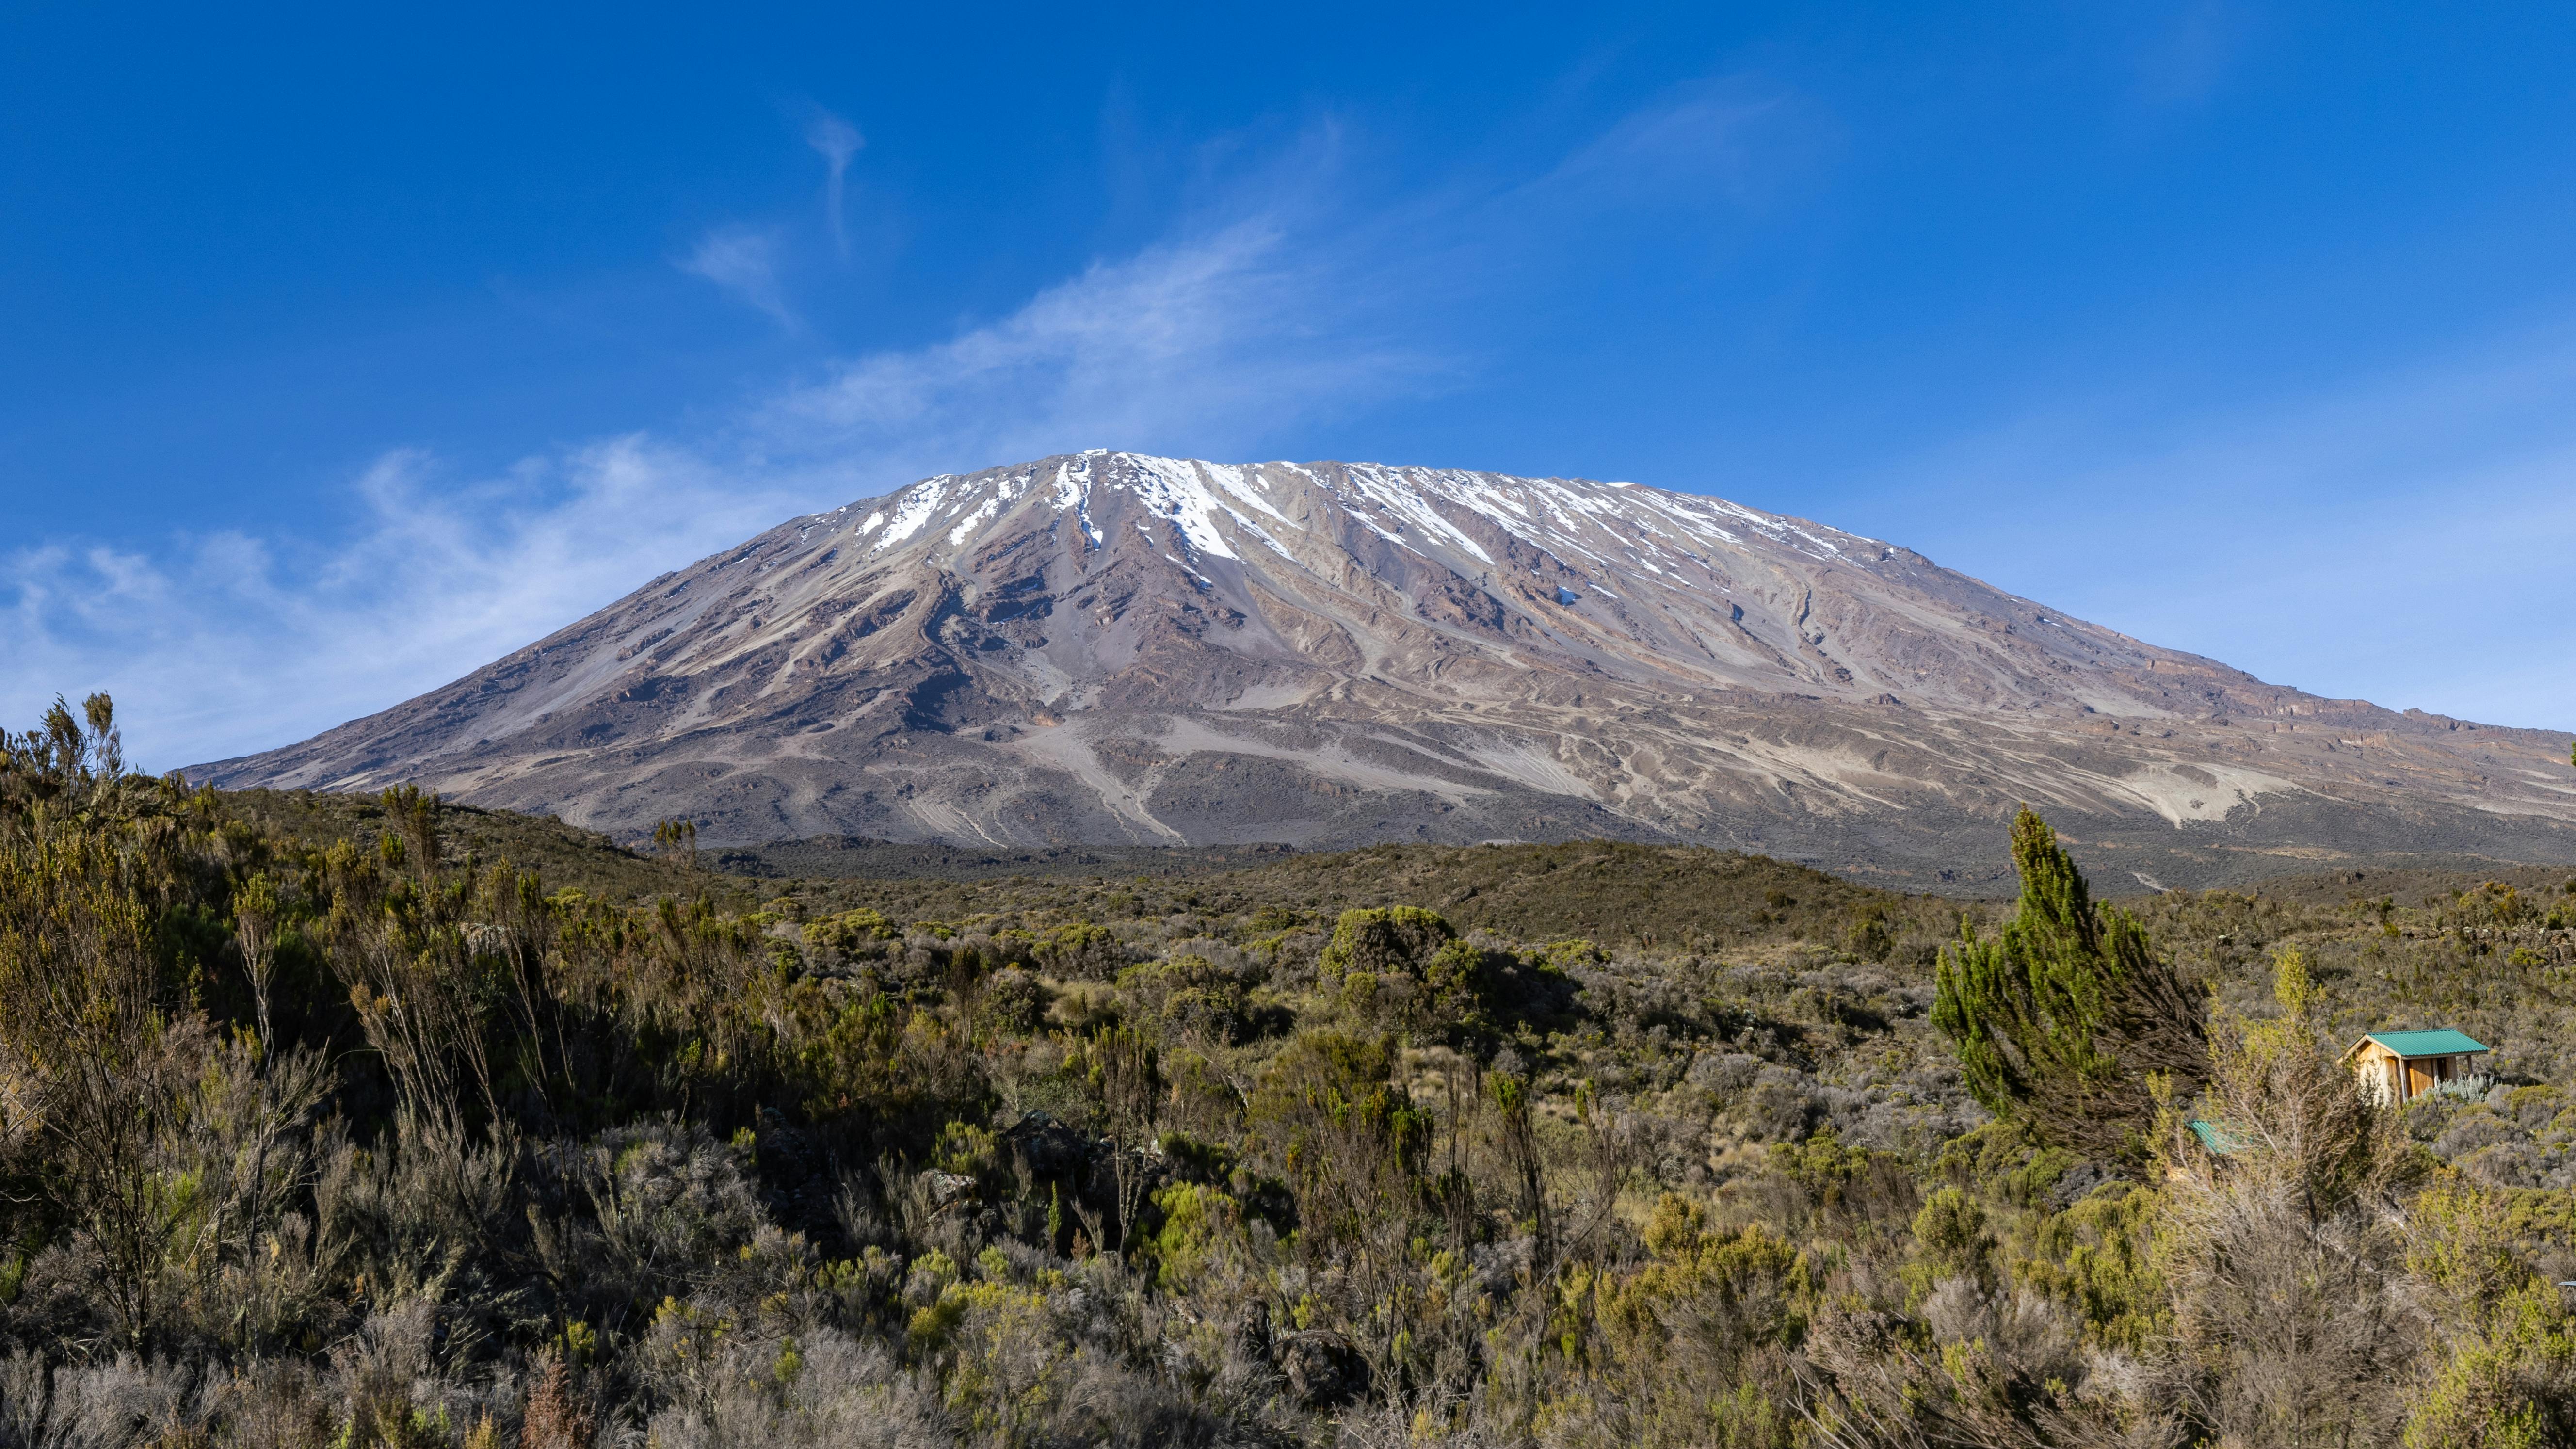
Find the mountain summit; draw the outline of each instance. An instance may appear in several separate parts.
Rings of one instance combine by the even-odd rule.
[[[672,575],[445,688],[288,748],[191,770],[216,785],[370,789],[401,780],[634,838],[671,815],[697,819],[705,840],[753,842],[831,834],[990,844],[1450,841],[1597,835],[1731,845],[1929,883],[1992,871],[2000,822],[2027,800],[2139,879],[2177,885],[2434,855],[2576,860],[2576,792],[2565,734],[2498,728],[2312,696],[2067,617],[1879,541],[1707,497],[1627,484],[1344,463],[1230,465],[1097,451],[918,482],[896,493],[795,520]]]

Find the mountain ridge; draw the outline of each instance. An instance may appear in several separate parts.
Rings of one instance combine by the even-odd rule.
[[[749,843],[833,834],[994,845],[1296,843],[1602,837],[1723,844],[1920,882],[1999,867],[1992,824],[2028,800],[2131,869],[2188,885],[2344,859],[2576,860],[2576,783],[2564,765],[2568,737],[2320,698],[2072,618],[1879,540],[1713,498],[1636,485],[1344,462],[1225,464],[1096,451],[935,478],[783,524],[690,566],[443,688],[299,744],[189,771],[218,785],[366,789],[401,780],[634,838],[666,815],[700,819],[705,840]]]

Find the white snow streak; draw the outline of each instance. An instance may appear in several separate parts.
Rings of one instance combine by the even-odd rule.
[[[892,547],[913,536],[933,517],[951,482],[955,481],[953,475],[941,475],[915,485],[900,496],[896,511],[884,535],[875,542],[871,551]]]
[[[973,532],[998,512],[1002,501],[1000,496],[987,499],[948,532],[948,541],[952,548],[962,546]]]
[[[1174,521],[1192,553],[1239,559],[1216,525],[1219,512],[1285,557],[1289,552],[1262,527],[1226,500],[1236,496],[1285,522],[1284,516],[1244,488],[1241,468],[1129,454],[1119,455],[1141,475],[1134,490],[1138,500],[1158,516]]]

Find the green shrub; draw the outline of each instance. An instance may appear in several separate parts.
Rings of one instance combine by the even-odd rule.
[[[983,982],[977,1006],[978,1023],[986,1030],[1011,1035],[1025,1035],[1037,1029],[1047,1013],[1052,997],[1044,984],[1027,972],[1016,967],[1005,967]]]
[[[802,928],[801,937],[808,946],[839,957],[847,957],[871,953],[878,944],[900,940],[902,933],[878,911],[864,907],[810,920]]]

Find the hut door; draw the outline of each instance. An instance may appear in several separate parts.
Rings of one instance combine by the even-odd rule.
[[[2429,1090],[2436,1084],[2435,1063],[2433,1059],[2406,1060],[2404,1067],[2407,1077],[2407,1098],[2411,1099]]]

